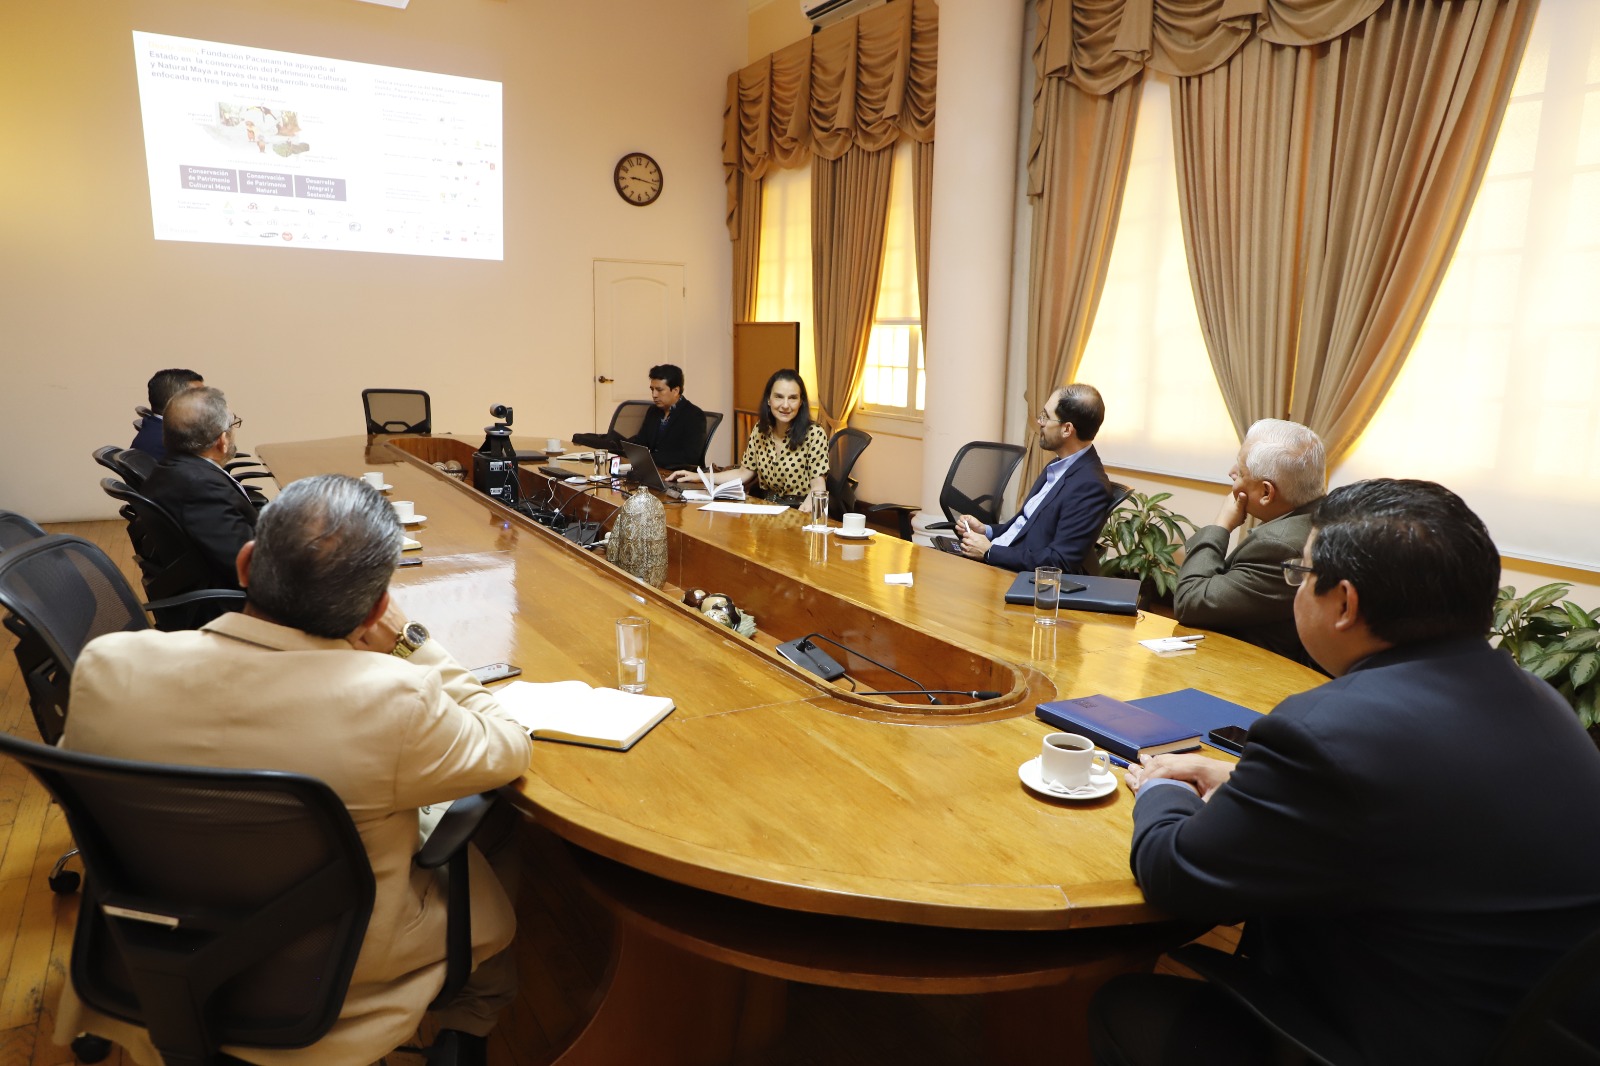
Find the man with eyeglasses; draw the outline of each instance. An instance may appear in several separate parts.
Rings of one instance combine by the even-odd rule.
[[[1248,429],[1230,473],[1231,489],[1212,524],[1199,528],[1188,540],[1174,598],[1175,617],[1185,625],[1215,630],[1313,666],[1297,635],[1293,617],[1294,591],[1281,580],[1280,561],[1298,555],[1309,534],[1312,510],[1326,489],[1325,450],[1318,435],[1302,424],[1276,419],[1262,419]],[[1230,554],[1229,536],[1241,526],[1247,516],[1262,523],[1246,534]]]
[[[1488,643],[1500,573],[1500,557],[1484,525],[1457,495],[1432,482],[1380,479],[1335,489],[1318,505],[1302,556],[1282,563],[1282,577],[1295,588],[1294,615],[1304,647],[1334,680],[1286,700],[1253,725],[1238,765],[1196,755],[1146,757],[1126,774],[1136,795],[1130,867],[1149,902],[1177,919],[1207,923],[1248,920],[1239,952],[1261,980],[1352,1046],[1348,1060],[1377,1064],[1479,1062],[1520,1000],[1600,920],[1600,754],[1561,695]],[[1198,982],[1141,974],[1106,984],[1091,1010],[1091,1038],[1098,1064],[1247,1064],[1279,1061],[1264,1025],[1217,987]]]
[[[223,467],[236,453],[234,431],[243,423],[230,412],[224,393],[210,386],[187,389],[171,398],[164,411],[163,432],[166,455],[145,483],[142,493],[161,505],[187,533],[207,562],[211,588],[238,588],[235,561],[241,548],[254,537],[258,512],[245,489]]]
[[[1033,484],[1022,510],[1008,522],[989,527],[968,514],[957,515],[955,526],[963,555],[1012,571],[1029,571],[1041,566],[1057,566],[1065,573],[1081,573],[1106,520],[1113,492],[1092,442],[1105,417],[1102,397],[1092,385],[1074,383],[1055,390],[1036,419],[1039,430],[1039,448],[1056,456]]]

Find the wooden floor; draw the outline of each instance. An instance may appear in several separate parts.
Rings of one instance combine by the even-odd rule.
[[[74,1062],[70,1049],[53,1044],[54,1008],[64,982],[78,895],[55,896],[45,881],[52,864],[71,845],[65,822],[42,788],[18,765],[7,759],[0,763],[0,1066],[50,1066]],[[539,1066],[550,1061],[588,1017],[603,978],[610,942],[610,918],[584,893],[560,840],[530,823],[522,835],[523,869],[518,904],[520,922],[517,942],[521,987],[517,1003],[506,1012],[491,1042],[491,1062],[499,1066]],[[736,1066],[863,1066],[914,1061],[920,1066],[964,1066],[983,1060],[979,1000],[975,997],[930,997],[852,992],[796,984],[790,988],[785,1028],[776,1045]],[[8,633],[0,632],[0,727],[11,734],[38,739]],[[138,589],[137,574],[121,521],[50,525],[50,531],[79,535],[104,548]],[[1219,929],[1205,939],[1230,948],[1238,936],[1233,929]],[[133,1062],[117,1049],[106,1062],[115,1066]],[[388,1060],[396,1066],[420,1061],[397,1054]]]

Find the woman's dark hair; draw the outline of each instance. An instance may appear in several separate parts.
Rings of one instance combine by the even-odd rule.
[[[1435,483],[1417,480],[1370,479],[1330,491],[1313,514],[1311,560],[1319,595],[1348,579],[1360,595],[1360,614],[1377,637],[1395,644],[1457,636],[1487,636],[1491,626],[1500,573],[1500,555],[1483,523],[1456,494]]]
[[[812,422],[809,409],[809,400],[805,383],[795,370],[781,368],[770,376],[765,386],[758,424],[761,431],[771,438],[776,423],[770,404],[772,390],[779,381],[792,381],[799,387],[799,406],[788,433],[788,443],[791,448],[799,448],[805,440]]]

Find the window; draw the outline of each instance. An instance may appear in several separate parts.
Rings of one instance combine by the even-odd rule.
[[[925,393],[914,229],[912,148],[904,141],[895,150],[890,204],[886,227],[884,267],[868,349],[859,411],[920,419]],[[815,349],[812,328],[810,168],[768,172],[764,186],[755,316],[759,321],[795,321],[800,323],[800,373],[815,393]]]
[[[925,385],[914,225],[914,176],[911,143],[903,141],[896,147],[885,239],[884,264],[864,369],[861,403],[862,412],[919,418],[925,406]]]

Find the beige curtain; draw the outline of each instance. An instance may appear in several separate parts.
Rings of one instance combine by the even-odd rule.
[[[934,159],[934,144],[930,141],[925,143],[916,143],[913,148],[913,218],[920,319],[924,346],[928,333],[928,275],[930,259],[931,233],[932,182]]]
[[[1322,45],[1293,49],[1253,39],[1216,70],[1178,82],[1174,117],[1183,218],[1202,326],[1222,393],[1240,435],[1258,417],[1285,417],[1304,422],[1322,435],[1333,462],[1349,450],[1393,383],[1440,282],[1477,190],[1533,18],[1536,0],[1391,0],[1353,31]]]
[[[1047,77],[1049,49],[1057,21],[1068,21],[1072,6],[1042,0],[1034,56],[1037,77],[1029,159],[1029,192],[1034,208],[1030,260],[1026,398],[1031,419],[1059,384],[1072,381],[1085,348],[1104,283],[1125,187],[1142,84],[1139,67],[1114,56],[1095,75],[1096,83],[1108,86],[1104,93],[1092,94],[1065,77]],[[1043,465],[1043,454],[1030,445],[1018,483],[1019,501]]]
[[[859,400],[865,356],[881,274],[894,149],[892,144],[876,150],[853,148],[837,159],[815,158],[812,166],[813,331],[816,347],[817,397],[821,418],[830,431],[846,424]]]
[[[753,309],[759,247],[760,181],[770,169],[812,165],[814,335],[817,347],[817,399],[831,428],[844,424],[857,402],[881,266],[893,145],[903,137],[916,143],[918,272],[926,321],[926,271],[936,94],[938,8],[934,0],[892,0],[888,4],[835,24],[730,75],[724,114],[723,159],[727,184],[729,232],[734,244],[734,309]]]
[[[1290,405],[1291,417],[1313,427],[1324,439],[1331,459],[1345,454],[1354,444],[1395,379],[1437,291],[1477,194],[1534,18],[1538,0],[1448,4],[1408,0],[1385,7],[1357,33],[1341,39],[1344,69],[1328,173],[1328,209],[1312,213],[1306,245],[1306,291]],[[1353,86],[1376,90],[1354,99]]]

